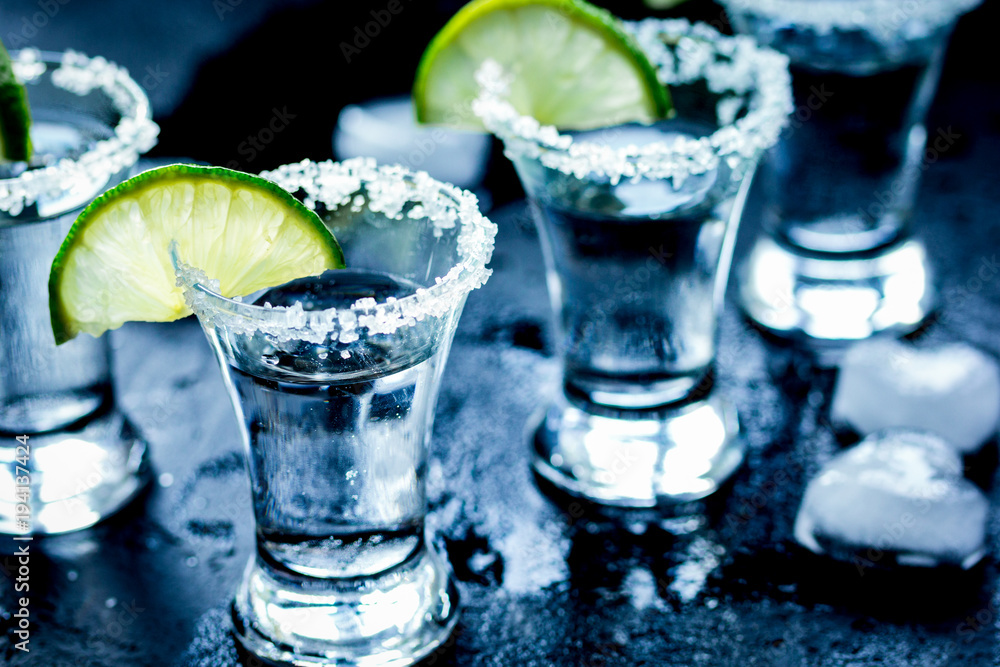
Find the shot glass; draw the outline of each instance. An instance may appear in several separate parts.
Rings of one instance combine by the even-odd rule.
[[[487,281],[496,227],[481,215],[473,195],[400,167],[376,167],[374,160],[361,158],[340,163],[299,163],[263,175],[301,197],[323,217],[344,248],[348,268],[297,281],[241,299],[223,299],[212,281],[175,259],[186,295],[218,357],[242,429],[253,496],[258,544],[232,605],[235,634],[248,650],[267,659],[298,665],[409,665],[429,654],[447,638],[457,619],[458,595],[445,559],[427,544],[424,533],[428,449],[439,384],[455,329],[468,293]]]
[[[534,470],[564,491],[603,504],[640,508],[700,498],[714,491],[741,463],[744,448],[734,407],[711,388],[716,349],[718,316],[722,307],[735,237],[751,175],[760,153],[775,142],[792,106],[786,58],[743,37],[725,37],[703,24],[649,20],[631,26],[641,45],[670,87],[677,113],[674,119],[650,126],[631,124],[569,134],[520,115],[506,99],[509,81],[493,62],[478,71],[481,93],[473,108],[488,129],[501,138],[523,184],[540,236],[563,364],[563,385],[531,436]]]
[[[911,220],[922,174],[956,143],[951,128],[926,128],[925,119],[936,90],[948,39],[957,18],[980,0],[922,0],[918,3],[888,0],[722,0],[736,29],[790,56],[796,107],[791,126],[760,168],[766,202],[762,222],[763,230],[740,273],[740,301],[749,318],[779,337],[797,339],[815,347],[834,349],[881,332],[905,333],[918,327],[937,302],[933,274],[924,246],[911,233]]]
[[[155,144],[158,133],[146,95],[124,70],[100,58],[91,59],[70,51],[61,54],[24,50],[11,54],[15,75],[26,84],[33,120],[31,132],[35,153],[32,162],[0,164],[0,463],[0,531],[7,533],[60,533],[90,526],[120,508],[139,491],[145,480],[145,444],[114,404],[108,339],[83,336],[57,347],[50,327],[48,287],[49,270],[58,249],[77,215],[91,200],[126,177],[140,155]]]

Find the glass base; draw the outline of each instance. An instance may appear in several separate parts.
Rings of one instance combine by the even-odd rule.
[[[103,409],[113,401],[110,385],[104,383],[77,390],[15,398],[6,402],[0,408],[0,430],[7,433],[22,434],[40,433],[64,429]]]
[[[450,636],[458,618],[458,593],[445,560],[432,549],[424,545],[404,562],[377,575],[342,579],[319,579],[277,569],[256,557],[250,562],[233,604],[232,616],[236,637],[246,650],[268,660],[304,667],[333,665],[367,667],[401,666],[414,664],[442,645]]]
[[[817,344],[841,344],[861,340],[883,332],[902,334],[915,330],[931,311],[935,301],[933,278],[923,245],[912,238],[890,246],[879,252],[841,257],[819,257],[780,244],[765,235],[758,240],[742,269],[740,287],[740,300],[745,313],[762,328],[778,337],[798,339]]]
[[[707,367],[685,374],[681,374],[671,377],[657,377],[641,376],[624,379],[617,377],[611,378],[597,374],[574,371],[567,367],[564,373],[564,391],[583,402],[612,410],[648,410],[683,400],[691,395],[703,383],[709,378],[709,371]]]
[[[694,402],[655,411],[622,411],[616,414],[595,407],[592,411],[561,398],[551,406],[534,432],[532,445],[533,467],[538,474],[567,493],[601,504],[625,507],[645,508],[699,499],[712,493],[732,474],[742,461],[746,445],[740,436],[736,409],[722,398],[711,394]]]
[[[28,468],[29,480],[30,532],[34,534],[59,534],[89,527],[119,510],[138,494],[148,480],[146,455],[147,447],[127,418],[118,410],[112,410],[75,429],[28,436],[27,443],[30,449],[26,467],[20,459],[24,452],[18,450],[15,435],[6,435],[0,454],[0,533],[19,534],[25,532],[19,522],[18,503],[13,501],[20,489],[17,483],[18,467]]]

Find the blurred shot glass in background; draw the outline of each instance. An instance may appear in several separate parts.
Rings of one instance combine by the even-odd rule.
[[[80,211],[98,195],[125,179],[141,154],[155,144],[158,133],[146,95],[124,70],[100,58],[91,59],[75,52],[52,53],[24,50],[12,54],[14,74],[26,85],[33,122],[31,133],[35,153],[30,162],[8,162],[0,165],[0,462],[0,532],[60,533],[90,526],[120,508],[138,492],[145,480],[145,444],[115,405],[108,338],[79,337],[57,347],[50,322],[48,283],[50,267],[64,237]],[[30,518],[25,525],[17,506],[27,504]],[[20,439],[28,451],[16,449]]]
[[[936,304],[935,284],[924,246],[912,236],[910,226],[922,173],[956,142],[951,128],[926,128],[925,119],[937,87],[948,39],[957,18],[980,0],[722,0],[735,29],[790,56],[796,109],[790,126],[763,163],[760,175],[766,200],[762,221],[763,231],[738,275],[743,310],[762,328],[780,337],[799,339],[815,347],[836,350],[844,344],[882,332],[905,333],[916,329]]]
[[[476,189],[482,183],[490,153],[490,135],[481,132],[418,125],[415,120],[412,100],[409,95],[375,99],[364,103],[348,105],[340,113],[334,135],[334,152],[339,160],[357,157],[372,157],[382,164],[403,164],[414,170],[426,171],[434,178],[467,189]]]

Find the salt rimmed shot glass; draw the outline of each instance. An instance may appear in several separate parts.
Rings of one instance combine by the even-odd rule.
[[[27,49],[11,53],[14,75],[25,84],[33,120],[31,135],[35,153],[30,163],[8,162],[0,165],[0,464],[0,533],[59,533],[85,528],[113,513],[136,495],[146,481],[146,445],[116,405],[112,385],[109,339],[82,336],[56,347],[50,323],[48,281],[51,264],[74,219],[94,198],[123,180],[142,154],[155,144],[158,133],[147,96],[125,70],[101,58],[89,58],[76,52],[50,53]]]
[[[958,138],[950,127],[927,128],[925,120],[937,89],[948,39],[959,16],[979,4],[980,0],[809,0],[722,0],[736,29],[790,56],[796,109],[791,126],[762,164],[760,178],[766,201],[761,222],[764,229],[739,273],[740,301],[749,318],[776,336],[801,341],[832,362],[847,344],[884,332],[899,335],[916,329],[937,304],[934,274],[924,246],[910,229],[922,174],[954,146]]]
[[[563,362],[563,390],[556,395],[531,437],[534,470],[564,491],[599,503],[637,508],[695,499],[713,492],[741,462],[744,449],[734,408],[711,388],[716,349],[718,315],[722,308],[733,245],[751,175],[762,151],[775,143],[792,107],[786,58],[743,37],[725,37],[705,25],[651,20],[629,26],[671,90],[677,117],[654,126],[627,125],[569,134],[519,114],[507,100],[509,81],[496,63],[486,63],[478,73],[481,92],[473,107],[485,126],[502,140],[524,186],[539,231]]]
[[[344,249],[347,267],[235,300],[219,296],[217,284],[175,257],[180,283],[220,362],[245,441],[256,522],[257,546],[232,605],[236,636],[247,649],[267,659],[299,665],[408,665],[427,655],[447,638],[457,619],[458,596],[446,562],[424,539],[425,487],[429,442],[439,384],[459,317],[469,292],[487,281],[496,227],[481,215],[473,195],[401,167],[377,167],[371,158],[337,163],[300,162],[262,175],[301,197],[324,218]]]

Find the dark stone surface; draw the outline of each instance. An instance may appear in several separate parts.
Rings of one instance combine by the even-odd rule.
[[[447,368],[437,414],[430,480],[430,528],[447,551],[459,580],[464,607],[455,639],[427,665],[791,665],[1000,665],[1000,597],[996,569],[998,517],[991,515],[988,560],[971,571],[882,571],[829,561],[802,551],[791,539],[792,520],[806,482],[841,445],[826,423],[834,374],[814,368],[802,352],[767,343],[728,306],[722,328],[717,387],[737,402],[751,452],[732,482],[691,514],[673,517],[599,516],[577,505],[554,502],[540,492],[529,471],[524,425],[558,383],[540,253],[522,204],[513,203],[491,214],[500,227],[493,279],[469,300]],[[57,667],[226,667],[258,664],[238,655],[228,631],[227,605],[253,546],[253,523],[237,428],[215,361],[196,322],[189,320],[169,325],[129,325],[114,334],[120,402],[150,442],[157,482],[131,507],[89,531],[35,541],[31,565],[31,654],[14,650],[12,559],[5,555],[0,580],[0,665]],[[979,271],[1000,253],[1000,159],[1000,97],[994,85],[962,76],[951,66],[930,121],[931,130],[953,126],[963,139],[926,173],[915,222],[940,272],[942,310],[922,335],[935,340],[962,340],[1000,356],[1000,274]],[[995,442],[969,461],[968,474],[997,501]],[[973,42],[958,40],[959,62],[984,45],[972,26]],[[741,234],[741,248],[756,232],[752,207]],[[0,536],[0,554],[12,553],[14,542]],[[194,140],[176,151],[200,156]],[[82,13],[83,2],[65,5]]]
[[[695,513],[672,517],[598,516],[577,504],[557,504],[540,493],[529,472],[523,426],[557,382],[558,366],[552,356],[540,253],[523,206],[514,204],[494,213],[500,232],[492,280],[470,298],[447,369],[436,422],[430,480],[430,526],[451,557],[465,606],[453,644],[428,664],[541,665],[902,665],[995,664],[997,659],[995,541],[987,563],[969,572],[862,570],[805,553],[791,541],[791,523],[805,482],[840,445],[825,424],[833,374],[813,368],[804,354],[767,344],[729,308],[723,322],[718,385],[738,402],[751,454],[734,480]],[[8,665],[137,665],[224,666],[241,664],[228,630],[227,604],[252,548],[252,518],[237,429],[217,367],[197,323],[189,320],[170,325],[130,325],[114,335],[122,404],[149,439],[158,482],[127,511],[87,532],[36,541],[32,565],[32,654],[24,655],[12,648],[12,595],[5,586],[0,656]],[[931,169],[920,204],[921,228],[943,270],[943,285],[966,292],[945,299],[942,318],[924,335],[967,340],[997,354],[1000,280],[973,291],[968,283],[997,244],[997,228],[982,217],[997,198],[988,189],[998,170],[982,159],[1000,148],[997,135],[982,135],[966,155]],[[980,455],[976,478],[992,489],[993,463]]]

